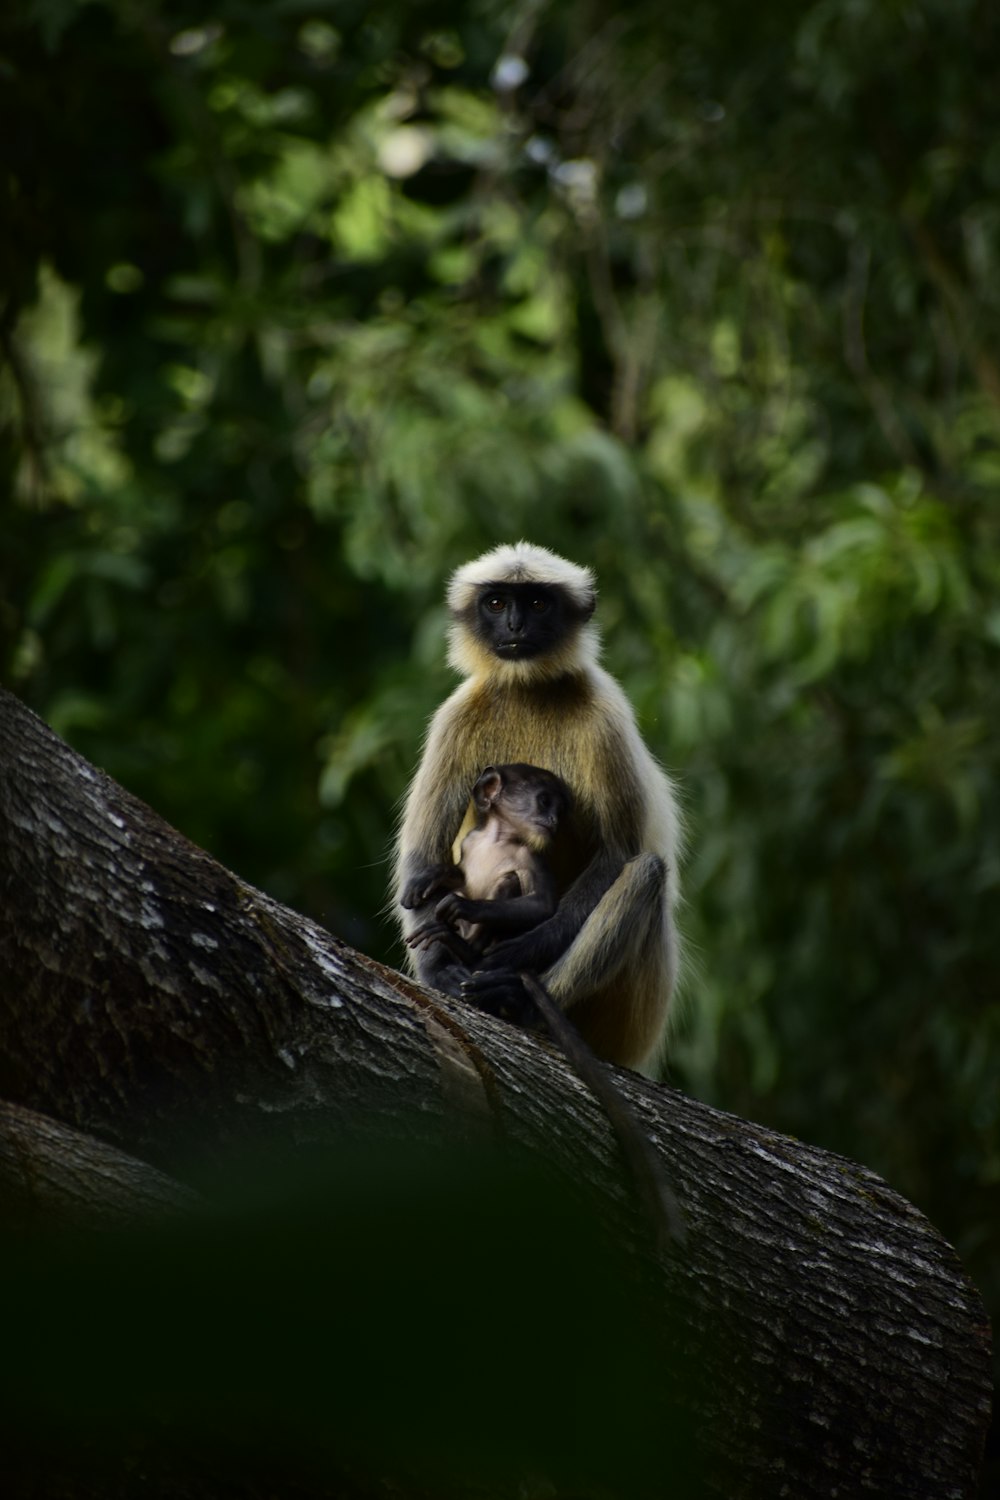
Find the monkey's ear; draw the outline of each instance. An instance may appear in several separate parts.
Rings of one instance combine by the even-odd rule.
[[[475,806],[481,812],[487,812],[492,805],[502,788],[503,782],[502,775],[496,767],[488,766],[481,774],[475,785],[472,795]]]

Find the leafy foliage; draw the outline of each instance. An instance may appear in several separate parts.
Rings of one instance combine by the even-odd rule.
[[[221,858],[370,951],[394,953],[381,918],[392,817],[430,711],[443,694],[441,582],[451,566],[498,540],[525,535],[597,567],[609,664],[625,681],[656,751],[683,778],[691,831],[686,881],[692,960],[671,1074],[712,1101],[865,1160],[921,1205],[953,1241],[996,1310],[1000,1110],[998,969],[1000,641],[1000,209],[999,14],[976,0],[727,7],[548,3],[216,4],[208,24],[177,3],[37,0],[1,22],[5,217],[0,408],[5,427],[1,642],[6,679],[70,739]]]

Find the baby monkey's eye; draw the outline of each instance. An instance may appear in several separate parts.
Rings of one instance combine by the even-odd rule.
[[[534,596],[530,602],[530,606],[533,611],[539,613],[547,611],[549,607],[549,600],[543,596]]]
[[[486,602],[486,606],[491,612],[498,613],[504,609],[505,605],[505,601],[503,596],[495,595],[488,598]]]

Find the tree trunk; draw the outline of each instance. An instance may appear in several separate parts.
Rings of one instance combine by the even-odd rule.
[[[280,1218],[329,1248],[334,1273],[308,1280],[299,1247],[282,1266],[281,1296],[302,1298],[302,1322],[337,1316],[338,1362],[353,1366],[333,1401],[344,1412],[340,1433],[291,1476],[281,1467],[326,1418],[269,1440],[270,1479],[213,1456],[138,1421],[132,1448],[115,1447],[116,1469],[79,1463],[79,1432],[47,1482],[52,1493],[506,1495],[720,1494],[728,1497],[973,1496],[989,1410],[989,1331],[982,1304],[950,1248],[919,1213],[865,1168],[722,1113],[621,1070],[614,1076],[661,1158],[689,1228],[684,1245],[659,1253],[602,1110],[550,1045],[398,976],[237,879],[65,745],[10,695],[0,692],[0,1091],[13,1106],[0,1113],[0,1202],[14,1206],[20,1255],[26,1218],[64,1224],[68,1203],[142,1218],[158,1208],[191,1228],[160,1263],[157,1239],[141,1241],[152,1265],[215,1265],[209,1231],[188,1187],[219,1183],[247,1162],[295,1161],[305,1173],[299,1196],[264,1195],[260,1216],[227,1218],[225,1266],[240,1277],[240,1246]],[[45,1316],[67,1371],[79,1345],[59,1345],[59,1329],[71,1320],[72,1260],[62,1226],[44,1241],[62,1271],[39,1287],[34,1317]],[[193,1273],[170,1318],[192,1317],[184,1377],[196,1383],[210,1344],[193,1312],[203,1291]],[[243,1322],[262,1325],[275,1279],[255,1272]],[[505,1174],[507,1161],[538,1163],[553,1174],[541,1195]],[[302,1349],[272,1349],[275,1389],[295,1378]],[[336,1229],[311,1219],[320,1179],[336,1201]],[[335,1147],[340,1165],[364,1150],[365,1193],[323,1153]],[[170,1343],[148,1286],[135,1315]],[[118,1266],[115,1236],[105,1236],[94,1275]],[[420,1373],[433,1342],[449,1354],[429,1382]],[[394,1206],[419,1195],[423,1214],[392,1220]],[[365,1386],[374,1329],[386,1356]],[[87,1442],[100,1448],[104,1408],[88,1418]],[[406,1395],[397,1409],[385,1387],[405,1369]],[[313,1415],[319,1387],[311,1369],[303,1409]],[[409,1446],[395,1452],[387,1435],[399,1421]],[[159,1491],[148,1475],[150,1452],[161,1457]],[[397,1332],[420,1309],[413,1345]],[[351,1323],[355,1294],[366,1298],[363,1322]],[[128,1407],[128,1389],[113,1386],[115,1411]],[[235,1350],[244,1334],[235,1325],[220,1342]],[[238,1360],[215,1383],[240,1382]],[[29,1255],[13,1269],[31,1283]],[[44,1385],[33,1417],[45,1422]]]

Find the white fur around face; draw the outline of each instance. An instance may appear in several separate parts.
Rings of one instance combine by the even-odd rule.
[[[592,607],[596,592],[595,581],[592,571],[571,562],[545,548],[523,541],[512,544],[502,544],[456,570],[450,581],[447,594],[447,603],[453,614],[469,606],[479,589],[489,584],[534,582],[563,588],[580,607]]]
[[[542,656],[521,661],[500,661],[480,644],[460,616],[473,605],[480,590],[489,585],[532,583],[561,588],[580,609],[589,613],[595,605],[596,589],[593,571],[570,562],[548,549],[523,541],[512,544],[503,544],[457,569],[450,580],[446,599],[454,621],[449,632],[449,663],[463,675],[472,678],[524,684],[556,679],[567,672],[587,670],[596,663],[600,650],[599,635],[593,623],[583,624],[569,634],[560,646]]]

